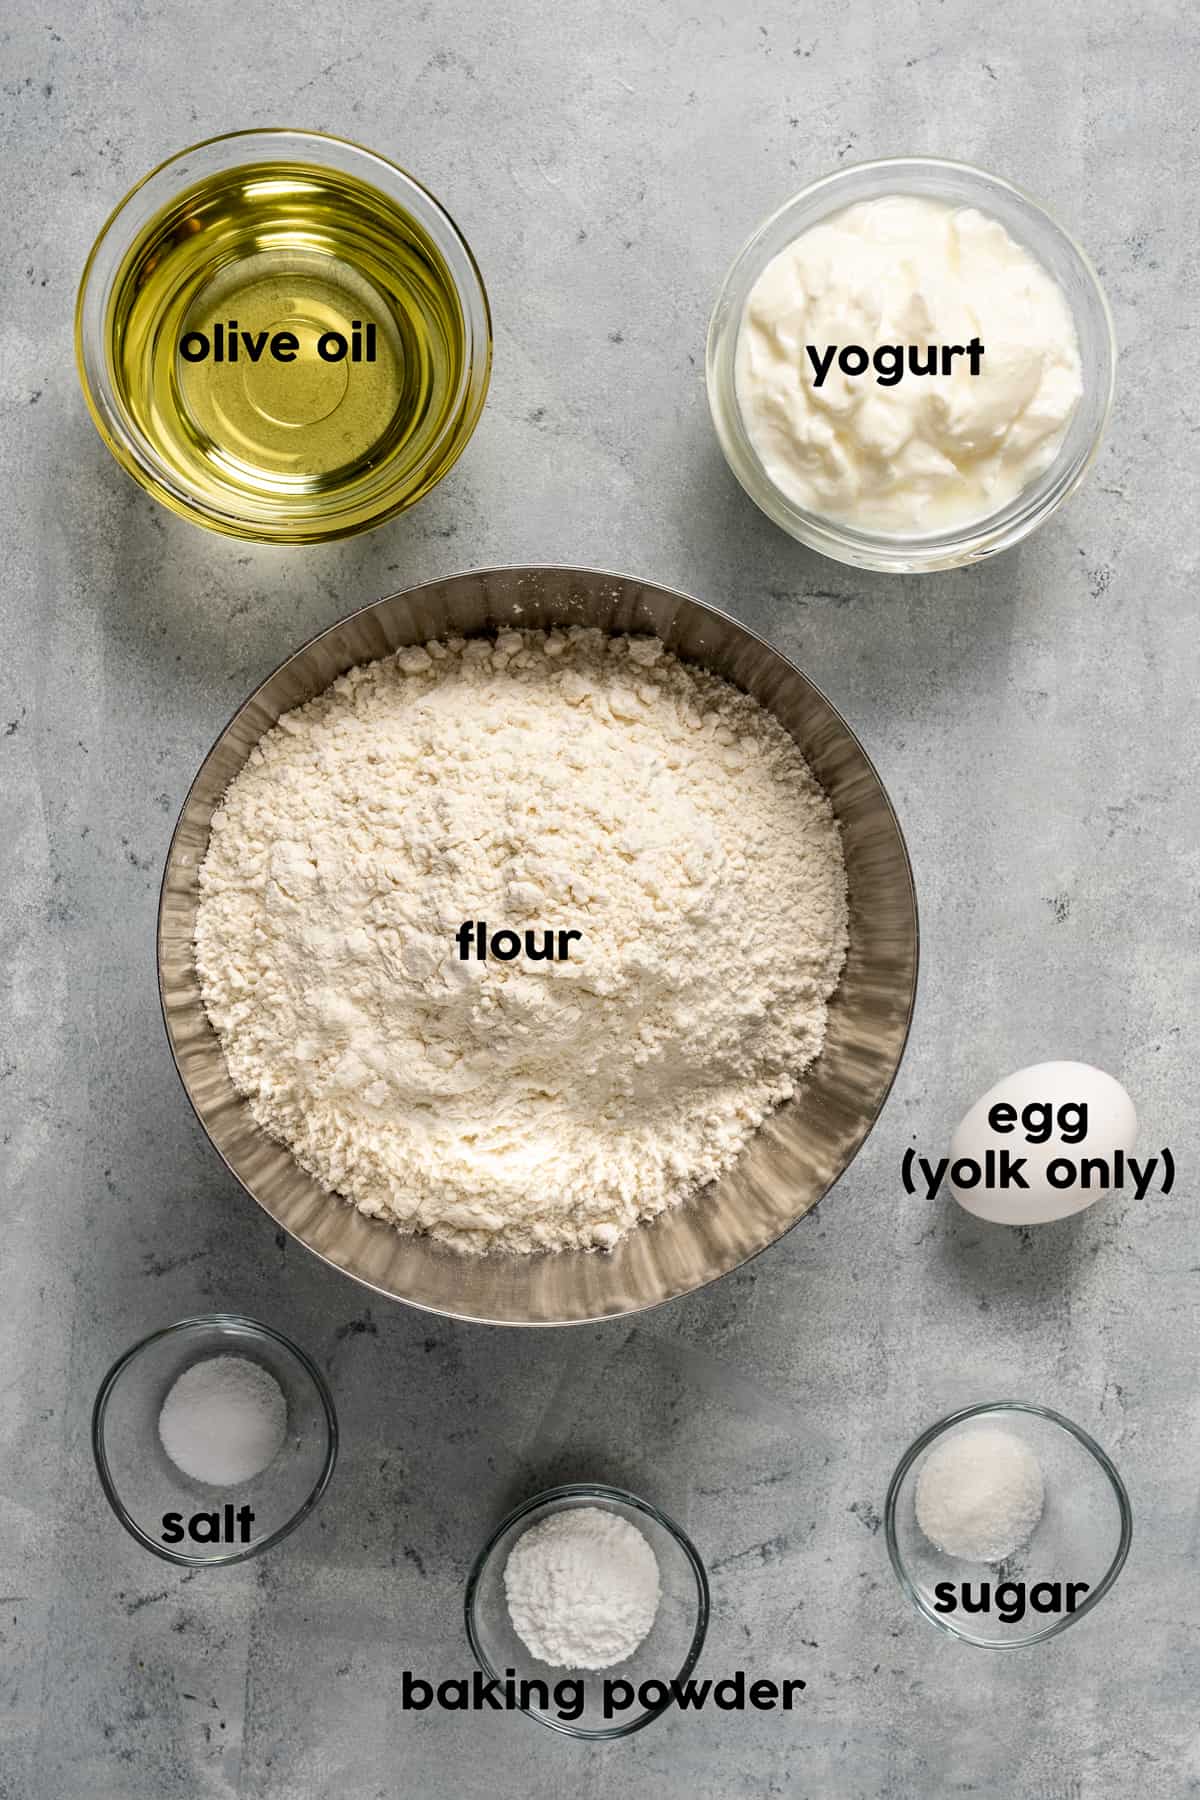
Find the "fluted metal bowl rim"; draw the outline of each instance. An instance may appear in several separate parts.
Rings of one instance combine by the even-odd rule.
[[[476,565],[393,591],[352,610],[311,635],[264,675],[225,721],[200,762],[181,803],[164,858],[155,926],[157,985],[164,1030],[180,1084],[206,1139],[236,1182],[276,1226],[332,1270],[383,1298],[438,1317],[451,1318],[464,1323],[530,1329],[593,1325],[609,1319],[634,1317],[689,1295],[743,1268],[784,1239],[802,1220],[812,1214],[851,1167],[879,1119],[903,1062],[914,1017],[920,970],[920,919],[911,859],[903,829],[881,775],[852,726],[822,688],[784,652],[734,615],[680,588],[621,571],[583,565],[545,563]],[[256,702],[263,689],[326,638],[382,608],[458,580],[545,577],[581,577],[652,590],[690,606],[764,649],[807,685],[844,731],[874,782],[893,827],[900,852],[912,925],[912,979],[892,1070],[850,1154],[815,1200],[772,1238],[720,1269],[679,1290],[606,1313],[551,1319],[495,1318],[436,1305],[398,1293],[344,1266],[289,1228],[249,1187],[214,1138],[188,1084],[177,1053],[169,1019],[163,969],[163,928],[168,886],[176,845],[194,795],[208,764],[237,720]],[[342,1197],[330,1195],[330,1204],[348,1205]]]

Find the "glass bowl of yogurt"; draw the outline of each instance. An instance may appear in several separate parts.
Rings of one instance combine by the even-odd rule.
[[[759,508],[793,537],[837,561],[875,570],[915,574],[973,563],[1022,541],[1077,489],[1096,455],[1111,411],[1117,358],[1113,322],[1098,277],[1083,249],[1044,209],[1015,186],[972,166],[942,159],[905,157],[843,168],[809,185],[763,223],[738,255],[722,286],[709,327],[705,376],[714,426],[731,470]]]

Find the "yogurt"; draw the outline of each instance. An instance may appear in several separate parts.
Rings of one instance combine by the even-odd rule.
[[[749,294],[740,324],[735,361],[736,398],[748,436],[769,479],[794,505],[857,528],[897,535],[928,534],[976,521],[1002,509],[1054,461],[1082,394],[1081,360],[1074,321],[1063,291],[1038,261],[995,220],[978,211],[904,193],[854,204],[803,232],[768,263]]]

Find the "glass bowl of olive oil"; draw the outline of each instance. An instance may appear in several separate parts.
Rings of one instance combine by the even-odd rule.
[[[437,200],[407,173],[371,151],[325,134],[272,129],[227,134],[180,152],[145,177],[121,202],[102,229],[83,273],[76,310],[76,350],[81,381],[94,422],[119,463],[162,504],[196,522],[235,536],[278,542],[313,542],[342,537],[377,525],[425,495],[457,460],[477,424],[489,382],[492,339],[487,293],[467,242]]]

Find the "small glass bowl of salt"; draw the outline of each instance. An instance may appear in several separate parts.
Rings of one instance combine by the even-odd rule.
[[[1090,1612],[1111,1588],[1126,1561],[1132,1533],[1132,1512],[1124,1483],[1109,1457],[1085,1430],[1052,1409],[1018,1400],[968,1405],[931,1426],[909,1446],[891,1479],[883,1519],[889,1556],[900,1585],[920,1614],[954,1639],[988,1649],[1017,1649],[1052,1637]]]
[[[92,1426],[93,1450],[102,1487],[119,1521],[142,1546],[167,1561],[189,1567],[233,1564],[255,1555],[284,1539],[316,1506],[333,1474],[339,1434],[333,1401],[323,1376],[304,1352],[275,1329],[236,1314],[215,1314],[183,1320],[154,1333],[126,1351],[107,1374],[96,1397]]]
[[[597,1483],[574,1483],[547,1490],[525,1501],[499,1524],[479,1554],[468,1578],[465,1602],[467,1637],[483,1675],[497,1684],[498,1702],[566,1735],[586,1740],[617,1739],[639,1731],[673,1704],[673,1686],[689,1686],[705,1640],[709,1613],[709,1583],[699,1554],[684,1530],[655,1506],[626,1491]]]

